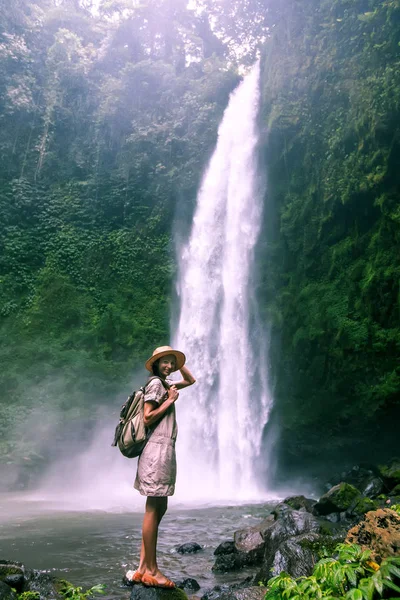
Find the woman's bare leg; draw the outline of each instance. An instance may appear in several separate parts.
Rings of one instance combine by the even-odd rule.
[[[147,572],[157,579],[161,584],[166,579],[158,569],[156,555],[156,550],[159,524],[167,509],[167,497],[148,497],[146,503],[146,510],[143,521],[142,538],[142,544],[140,561],[138,570],[142,573]]]

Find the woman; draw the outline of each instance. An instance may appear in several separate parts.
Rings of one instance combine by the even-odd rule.
[[[177,432],[174,404],[179,395],[178,391],[195,383],[195,379],[185,365],[185,355],[181,352],[174,350],[168,345],[156,349],[145,365],[154,377],[146,384],[144,399],[144,421],[150,432],[150,437],[139,459],[137,473],[134,487],[143,495],[147,496],[145,513],[143,523],[140,560],[137,572],[129,571],[126,575],[127,579],[137,583],[141,582],[147,586],[174,588],[175,584],[160,572],[157,565],[156,552],[158,529],[161,520],[167,509],[168,496],[173,495],[175,489],[176,471],[175,443]],[[175,382],[168,381],[168,375],[179,369],[183,379]]]

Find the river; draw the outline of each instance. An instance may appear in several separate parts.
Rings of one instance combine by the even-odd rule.
[[[77,586],[89,587],[99,583],[106,584],[106,598],[127,598],[128,590],[121,586],[122,576],[127,569],[136,566],[141,534],[142,512],[109,512],[98,510],[57,510],[57,504],[26,500],[23,496],[3,495],[0,499],[0,558],[22,562],[28,567],[49,572],[67,579]],[[214,560],[213,552],[220,542],[231,539],[235,530],[255,524],[267,515],[276,503],[267,503],[262,504],[190,507],[175,505],[168,511],[161,525],[158,546],[160,567],[174,579],[195,578],[203,591],[218,584],[239,581],[255,571],[250,569],[230,574],[216,574],[211,571]],[[196,554],[181,555],[175,550],[178,545],[193,541],[199,543],[204,549]]]

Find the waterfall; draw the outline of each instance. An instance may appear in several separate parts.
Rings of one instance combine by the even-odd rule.
[[[197,380],[196,385],[183,391],[177,402],[179,433],[178,445],[179,495],[184,498],[241,500],[259,498],[262,492],[256,467],[261,450],[263,429],[267,421],[271,404],[267,378],[266,335],[259,320],[252,282],[254,266],[254,250],[261,228],[263,195],[257,170],[257,123],[260,69],[258,62],[232,94],[219,129],[217,145],[204,176],[199,192],[190,236],[186,244],[178,250],[179,272],[177,290],[180,306],[180,316],[174,339],[175,346],[186,353],[189,367]]]

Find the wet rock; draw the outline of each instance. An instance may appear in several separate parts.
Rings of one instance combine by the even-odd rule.
[[[24,591],[27,591],[27,582],[33,577],[34,571],[25,567],[22,563],[16,561],[0,560],[0,580],[16,590],[18,594]]]
[[[237,552],[239,554],[244,565],[256,565],[261,564],[264,552],[265,544],[265,536],[267,535],[267,531],[274,525],[275,519],[273,515],[271,515],[259,523],[258,525],[239,530],[234,533],[234,545]]]
[[[245,564],[245,556],[234,549],[233,553],[226,554],[222,554],[218,555],[212,568],[212,571],[222,573],[241,569]]]
[[[219,555],[224,555],[234,553],[236,549],[234,541],[226,541],[224,542],[223,542],[218,546],[214,552],[214,555],[218,556]]]
[[[378,503],[373,500],[369,498],[364,496],[359,496],[356,500],[354,504],[349,510],[347,514],[350,516],[364,517],[366,513],[372,510],[376,510],[378,507]]]
[[[216,586],[210,590],[207,591],[201,598],[201,600],[263,600],[266,592],[265,587],[256,586],[251,583],[252,578],[250,577],[239,583],[228,585],[230,584],[225,584]]]
[[[252,566],[261,564],[263,557],[265,544],[264,539],[265,531],[274,524],[274,519],[272,516],[267,519],[263,520],[259,525],[240,530],[234,533],[234,542],[224,542],[218,546],[214,553],[216,559],[212,569],[215,572],[227,572],[241,569],[246,566]]]
[[[295,496],[289,497],[284,500],[284,504],[289,506],[295,510],[299,510],[303,508],[308,512],[313,513],[313,508],[317,502],[315,500],[309,499],[302,495],[298,495],[300,496]]]
[[[176,547],[176,551],[181,554],[186,554],[195,553],[202,550],[202,548],[198,543],[194,542],[189,542],[191,543],[186,543]]]
[[[361,496],[359,490],[352,485],[343,482],[331,488],[325,495],[323,495],[314,507],[315,513],[321,515],[328,515],[331,513],[339,513],[344,512],[349,509],[359,496]]]
[[[314,566],[318,559],[318,555],[317,551],[313,549],[312,542],[317,542],[320,536],[315,533],[310,533],[285,540],[279,547],[275,554],[270,556],[270,560],[264,564],[264,573],[266,567],[269,572],[271,577],[275,576],[284,571],[288,573],[294,578],[310,575]],[[305,545],[304,542],[310,542]]]
[[[398,556],[400,553],[400,516],[394,511],[390,509],[379,509],[367,513],[365,519],[351,529],[347,534],[346,541],[358,544],[364,549],[370,549],[372,552],[371,559],[379,563],[385,558],[393,556]]]
[[[382,465],[378,467],[380,476],[381,476],[387,486],[388,490],[389,490],[396,486],[400,483],[400,459],[394,459],[387,465]]]
[[[2,581],[0,581],[0,600],[17,600],[17,596],[9,586]]]
[[[369,466],[363,466],[357,465],[350,470],[341,474],[337,483],[344,482],[351,484],[359,490],[361,494],[370,497],[376,497],[382,492],[384,485],[382,478],[379,476],[379,472],[377,468],[371,465]]]
[[[253,586],[243,589],[236,589],[238,590],[231,589],[226,592],[217,592],[211,596],[202,596],[201,600],[264,600],[266,592],[266,588],[261,586]]]
[[[130,600],[189,600],[186,594],[182,589],[176,588],[171,590],[159,588],[151,587],[145,587],[141,585],[135,585],[132,590],[130,597]]]
[[[264,530],[264,538],[266,542],[266,545],[271,542],[279,541],[280,542],[289,537],[295,536],[310,532],[319,532],[319,523],[315,516],[303,510],[293,510],[285,504],[281,504],[274,510],[275,522],[271,528]]]
[[[399,484],[394,487],[389,494],[389,496],[400,496],[400,484]]]
[[[304,567],[300,565],[295,567],[296,558],[301,557],[301,564],[303,564],[310,553],[307,549],[304,552],[302,547],[297,545],[303,541],[305,535],[311,535],[312,539],[319,534],[320,526],[317,518],[303,509],[298,511],[292,509],[285,504],[277,506],[274,512],[276,520],[272,527],[265,531],[264,539],[265,543],[265,550],[261,568],[255,578],[255,582],[262,581],[267,581],[271,576],[271,569],[275,569],[275,574],[279,573],[282,566],[285,565],[284,569],[291,569],[294,574],[298,572],[304,571]],[[292,544],[286,544],[287,540],[292,540]]]
[[[19,576],[23,581],[27,571],[23,564],[15,561],[0,560],[0,581],[5,582],[6,578],[13,576]]]
[[[16,593],[22,593],[23,591],[25,581],[24,576],[25,575],[19,574],[15,574],[13,575],[9,575],[4,578],[4,583],[5,583],[18,592]]]
[[[371,498],[375,498],[381,493],[384,488],[384,484],[381,478],[377,477],[373,477],[367,482],[366,482],[365,486],[360,486],[360,492],[364,495]]]
[[[175,582],[177,587],[184,590],[191,591],[198,591],[200,588],[200,586],[196,580],[192,578],[185,578],[187,579],[177,581]]]
[[[24,591],[38,592],[40,596],[40,600],[61,600],[63,597],[59,590],[65,585],[63,581],[55,577],[39,571],[32,571],[29,579],[25,579]]]

